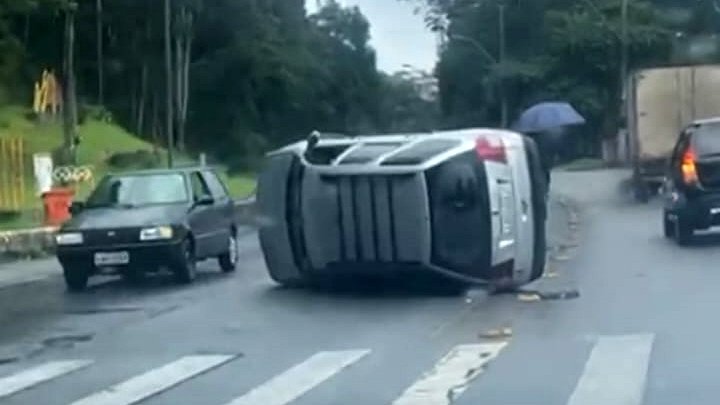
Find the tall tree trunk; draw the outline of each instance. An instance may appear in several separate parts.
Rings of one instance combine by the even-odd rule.
[[[174,67],[175,77],[175,95],[174,112],[177,135],[176,143],[179,150],[184,151],[185,147],[184,132],[182,128],[182,119],[181,114],[183,94],[183,78],[182,74],[183,58],[184,56],[182,38],[180,33],[176,31],[174,43],[175,47],[174,51],[175,63]],[[184,12],[183,10],[179,19],[182,21]]]
[[[166,98],[165,102],[166,116],[166,128],[165,128],[167,140],[168,166],[172,167],[173,163],[174,132],[173,129],[173,80],[172,57],[171,34],[171,7],[170,0],[164,0],[164,31],[165,53]]]
[[[181,7],[178,18],[175,42],[176,62],[175,68],[176,80],[176,122],[179,147],[184,149],[186,145],[186,131],[187,111],[189,95],[189,67],[191,55],[192,42],[193,18],[192,12],[186,7]]]
[[[64,135],[65,163],[76,164],[76,155],[75,150],[77,134],[77,108],[75,83],[74,62],[75,33],[74,26],[75,6],[71,3],[68,7],[65,14],[65,28],[64,69],[65,83],[64,87],[63,130]]]
[[[96,29],[97,55],[98,93],[98,105],[104,105],[104,66],[103,21],[103,0],[96,0],[96,21],[97,25]]]
[[[31,18],[31,13],[29,10],[25,16],[24,26],[23,37],[23,43],[26,47],[28,45],[30,32]]]
[[[157,152],[157,148],[160,143],[160,126],[159,111],[160,97],[157,91],[154,91],[152,98],[152,109],[151,113],[152,115],[151,132],[153,147],[155,152]]]
[[[142,64],[141,72],[140,85],[140,93],[139,104],[136,119],[136,133],[141,136],[144,132],[144,127],[145,113],[147,102],[148,74],[148,63],[144,60]]]

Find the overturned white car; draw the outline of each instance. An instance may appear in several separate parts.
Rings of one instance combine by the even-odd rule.
[[[415,270],[430,270],[463,281],[510,287],[522,285],[540,277],[544,271],[546,246],[545,232],[547,188],[535,142],[515,132],[487,129],[465,129],[424,134],[371,136],[326,139],[316,133],[308,139],[269,153],[265,167],[259,178],[257,201],[263,221],[259,231],[260,243],[271,279],[285,285],[302,285],[318,276]]]

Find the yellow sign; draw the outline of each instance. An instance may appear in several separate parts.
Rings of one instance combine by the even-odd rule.
[[[35,83],[34,88],[33,111],[38,114],[50,114],[54,116],[57,115],[62,105],[62,89],[53,71],[43,70],[41,80]]]

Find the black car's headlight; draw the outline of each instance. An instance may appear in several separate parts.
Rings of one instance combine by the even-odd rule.
[[[143,228],[140,232],[140,240],[145,241],[168,240],[173,238],[174,232],[172,226],[156,226],[154,227]]]
[[[83,234],[79,232],[61,232],[55,235],[55,240],[57,245],[65,246],[72,245],[81,245],[84,241]]]

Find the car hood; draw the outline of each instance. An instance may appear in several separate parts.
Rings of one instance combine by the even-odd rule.
[[[140,227],[168,224],[177,224],[181,222],[187,212],[187,206],[178,203],[178,205],[156,206],[125,208],[87,208],[78,213],[63,226],[64,229],[82,230],[93,229]]]

